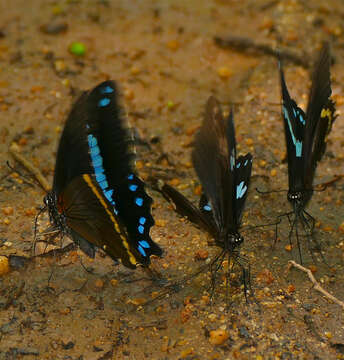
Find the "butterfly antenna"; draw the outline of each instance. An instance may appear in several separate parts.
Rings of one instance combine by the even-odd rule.
[[[276,226],[281,223],[281,218],[277,217],[278,221],[277,222],[264,224],[252,226],[244,226],[240,227],[240,230],[250,230],[262,227],[271,226]]]
[[[289,190],[278,190],[264,191],[260,190],[257,188],[254,189],[260,194],[264,194],[263,195],[274,193],[286,192]]]

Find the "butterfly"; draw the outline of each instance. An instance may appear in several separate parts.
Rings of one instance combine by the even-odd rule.
[[[291,225],[289,236],[290,242],[292,234],[295,228],[298,249],[301,262],[302,262],[301,248],[299,239],[298,224],[301,224],[308,238],[312,235],[314,228],[315,220],[305,209],[311,198],[313,193],[313,182],[317,165],[325,153],[327,137],[330,132],[335,119],[335,104],[330,98],[331,94],[330,67],[331,60],[329,50],[329,44],[325,43],[322,48],[314,69],[312,79],[312,84],[309,97],[309,102],[305,113],[290,96],[286,84],[281,62],[279,63],[281,87],[282,91],[282,114],[284,125],[287,152],[289,188],[287,198],[292,207],[292,211],[281,216],[287,216]],[[292,214],[293,219],[289,218]]]
[[[228,265],[231,259],[237,260],[240,258],[239,251],[240,246],[244,240],[239,231],[244,207],[247,196],[250,180],[252,165],[252,157],[249,153],[237,158],[233,114],[232,110],[228,117],[224,119],[220,104],[214,97],[210,97],[207,102],[205,116],[201,127],[195,138],[192,154],[192,162],[199,178],[204,192],[200,198],[199,208],[197,207],[171,186],[167,184],[161,184],[160,189],[163,195],[175,205],[175,209],[180,215],[185,216],[192,222],[210,234],[213,239],[213,244],[221,248],[220,252],[211,263],[212,283],[213,290],[216,279],[216,272],[222,265],[224,259],[228,256]],[[246,269],[242,266],[245,286],[248,273]],[[245,287],[245,296],[247,289]]]
[[[135,171],[133,142],[132,137],[121,114],[117,101],[118,92],[114,81],[105,81],[89,91],[83,92],[74,105],[67,119],[58,147],[52,190],[44,198],[45,205],[49,212],[50,220],[54,227],[70,237],[89,256],[94,258],[96,248],[100,248],[115,260],[120,259],[124,266],[134,269],[138,264],[149,266],[151,255],[162,256],[162,250],[150,237],[150,229],[154,224],[151,209],[152,200],[145,191],[145,185]]]

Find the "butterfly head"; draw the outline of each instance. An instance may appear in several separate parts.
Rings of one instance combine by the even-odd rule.
[[[45,206],[48,210],[49,214],[50,222],[56,226],[62,229],[64,226],[63,215],[60,214],[58,208],[57,204],[58,202],[56,194],[53,190],[44,197],[43,201]]]
[[[232,251],[238,247],[243,243],[244,239],[242,235],[237,232],[233,233],[224,234],[224,235],[220,237],[220,246],[227,250]]]

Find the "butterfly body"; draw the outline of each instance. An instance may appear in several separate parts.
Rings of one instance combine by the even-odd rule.
[[[144,184],[136,174],[134,164],[134,153],[131,136],[121,115],[117,102],[117,93],[116,84],[112,81],[105,81],[90,91],[83,93],[74,105],[67,121],[59,143],[52,191],[45,198],[51,221],[57,228],[66,233],[76,242],[87,255],[94,257],[96,247],[101,248],[114,259],[121,259],[123,264],[130,268],[135,268],[137,264],[149,265],[151,255],[161,256],[163,250],[150,238],[149,231],[154,222],[150,211],[152,200],[145,191]]]
[[[297,232],[297,226],[300,222],[308,234],[312,233],[314,226],[314,218],[304,210],[309,202],[313,194],[313,182],[317,165],[325,152],[327,137],[332,127],[335,117],[334,115],[335,111],[334,103],[330,98],[331,93],[330,72],[330,57],[328,44],[324,44],[313,72],[312,83],[306,114],[290,96],[286,84],[283,69],[279,63],[282,94],[282,118],[283,116],[288,162],[288,173],[289,189],[287,197],[293,208],[294,220],[291,222],[292,226],[291,233],[295,227]],[[297,240],[301,259],[299,240]]]

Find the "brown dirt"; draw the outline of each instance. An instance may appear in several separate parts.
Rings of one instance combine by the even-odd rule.
[[[166,180],[179,179],[181,191],[196,203],[195,187],[199,184],[189,162],[192,137],[200,123],[206,99],[213,93],[223,104],[234,103],[239,152],[251,151],[254,156],[252,185],[244,220],[245,225],[271,222],[275,216],[289,209],[284,192],[261,196],[253,188],[283,189],[287,187],[286,164],[281,162],[285,151],[283,125],[280,116],[280,94],[276,59],[269,56],[245,54],[215,46],[213,36],[239,35],[274,44],[278,41],[292,49],[314,55],[324,39],[332,39],[335,63],[332,69],[333,89],[339,115],[343,107],[343,58],[344,4],[341,0],[283,1],[256,0],[252,1],[153,1],[65,1],[13,0],[0,2],[0,244],[0,254],[29,255],[32,241],[33,219],[45,193],[37,186],[29,184],[6,166],[8,160],[21,174],[28,175],[15,163],[7,151],[14,140],[23,154],[51,180],[59,135],[74,97],[79,89],[87,89],[108,78],[116,80],[122,88],[130,122],[147,140],[156,135],[174,165],[158,160],[156,145],[151,152],[139,146],[138,152],[141,177],[147,178],[153,173]],[[280,225],[280,237],[273,251],[274,232],[270,229],[243,232],[246,238],[241,252],[251,262],[252,282],[258,303],[246,304],[241,289],[233,285],[230,294],[230,310],[225,312],[225,285],[217,286],[214,302],[208,305],[209,274],[205,273],[189,283],[176,294],[172,293],[142,309],[132,304],[150,299],[159,288],[150,282],[142,270],[130,271],[98,254],[94,262],[76,250],[53,256],[37,257],[20,270],[12,270],[0,278],[0,359],[260,359],[344,359],[344,331],[343,310],[314,291],[305,274],[295,270],[286,271],[288,260],[297,257],[297,251],[288,252],[288,223]],[[314,194],[308,210],[317,218],[317,237],[322,243],[329,268],[321,260],[314,262],[308,252],[304,251],[305,266],[314,267],[316,277],[326,289],[343,300],[344,255],[343,234],[339,228],[343,221],[343,179],[321,192]],[[199,249],[215,254],[217,249],[208,247],[206,234],[179,218],[159,194],[152,191],[156,224],[151,235],[165,250],[165,257],[153,263],[167,278],[178,278],[197,269],[204,262],[193,260]],[[326,154],[318,169],[316,183],[324,182],[343,172],[343,123],[340,115],[333,128]],[[302,106],[306,106],[310,71],[288,62],[285,66],[289,90]],[[77,58],[67,51],[72,41],[81,41],[87,45],[87,55]],[[220,345],[212,345],[208,332],[221,328],[230,337]],[[58,34],[47,34],[42,31],[43,24],[68,24],[68,30]],[[229,77],[218,76],[221,67],[227,67]],[[85,267],[94,269],[91,274],[80,265],[80,258]]]

